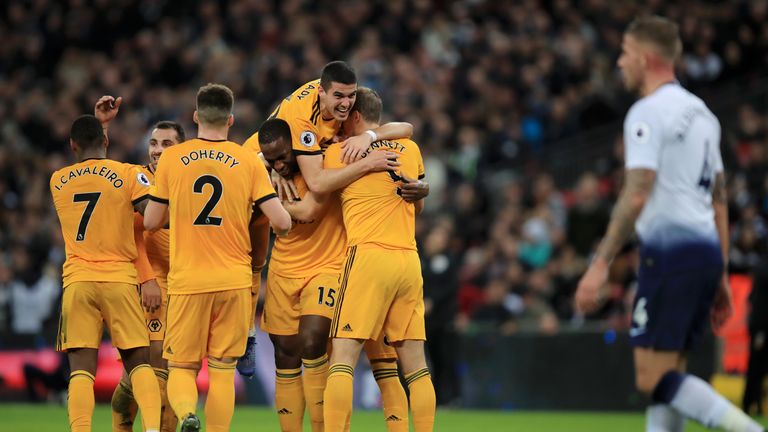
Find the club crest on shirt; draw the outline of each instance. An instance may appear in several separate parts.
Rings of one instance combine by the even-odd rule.
[[[648,124],[644,122],[636,122],[630,127],[631,135],[631,139],[639,144],[644,144],[649,141],[650,137],[650,128]]]
[[[300,137],[300,141],[302,145],[309,148],[313,147],[316,143],[317,139],[315,134],[309,131],[305,131],[301,133]]]

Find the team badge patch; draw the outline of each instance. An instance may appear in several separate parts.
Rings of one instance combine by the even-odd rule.
[[[158,319],[151,319],[147,324],[148,329],[153,333],[158,332],[162,329],[162,324],[160,320]]]
[[[316,145],[317,139],[315,134],[309,131],[305,131],[301,133],[300,138],[301,144],[309,148],[310,148]]]
[[[138,173],[137,175],[137,179],[139,183],[143,185],[148,187],[151,185],[149,180],[147,176],[143,173]]]
[[[632,140],[639,144],[643,144],[649,141],[650,137],[650,128],[648,124],[644,122],[635,122],[631,127],[631,136]]]

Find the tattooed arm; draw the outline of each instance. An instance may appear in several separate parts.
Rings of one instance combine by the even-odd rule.
[[[657,172],[649,169],[630,169],[626,171],[625,183],[619,198],[614,208],[606,234],[598,247],[594,258],[589,268],[579,283],[575,298],[578,309],[586,313],[594,311],[600,304],[600,291],[607,281],[610,264],[618,252],[629,239],[634,231],[635,222],[639,216],[653,188]]]

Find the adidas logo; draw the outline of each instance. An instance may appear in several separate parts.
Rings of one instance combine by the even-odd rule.
[[[322,400],[318,402],[316,402],[316,406],[324,406],[324,401]]]
[[[166,348],[166,353],[170,354],[174,354],[170,346],[168,346],[167,350]]]
[[[292,414],[292,412],[286,408],[283,408],[276,412],[280,415],[288,415]]]
[[[385,421],[390,422],[398,422],[403,420],[395,415],[391,415],[385,419],[387,420]]]
[[[342,331],[346,331],[349,332],[353,331],[349,323],[348,323],[343,327]]]

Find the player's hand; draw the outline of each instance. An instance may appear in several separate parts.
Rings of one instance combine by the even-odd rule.
[[[291,202],[300,200],[297,188],[293,180],[291,179],[286,179],[282,177],[274,170],[272,170],[271,175],[272,184],[276,191],[280,200]]]
[[[727,274],[724,274],[721,280],[720,285],[714,299],[710,315],[712,327],[715,331],[719,330],[732,315],[733,313],[732,297]]]
[[[586,314],[595,311],[601,304],[603,299],[601,293],[608,279],[608,264],[604,259],[596,258],[589,267],[587,271],[579,282],[575,296],[575,302],[577,309],[581,312]]]
[[[410,203],[418,201],[429,195],[429,185],[426,181],[408,178],[407,176],[401,174],[403,181],[400,187],[401,192],[401,196],[405,201]]]
[[[142,305],[148,312],[152,313],[159,309],[162,303],[162,299],[160,287],[155,279],[151,279],[141,285]]]
[[[100,98],[97,102],[94,109],[94,116],[103,124],[108,123],[115,118],[119,110],[119,108],[122,102],[122,97],[114,98],[113,96],[105,95]]]
[[[368,148],[372,142],[373,139],[369,133],[365,133],[348,138],[342,142],[341,146],[342,150],[341,157],[343,163],[350,164],[362,158]]]
[[[398,159],[397,153],[388,151],[373,151],[364,158],[364,162],[366,165],[366,172],[372,172],[396,170],[401,165]]]

